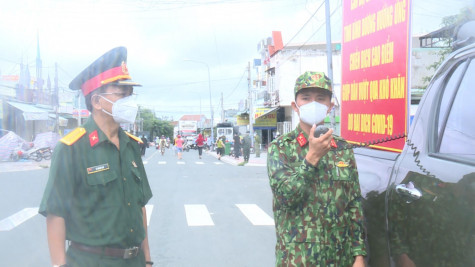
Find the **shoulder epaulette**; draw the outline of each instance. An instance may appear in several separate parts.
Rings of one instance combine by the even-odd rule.
[[[61,139],[59,140],[63,143],[69,146],[73,144],[83,136],[86,132],[85,128],[79,127],[75,129]]]
[[[143,142],[141,139],[141,138],[138,137],[131,134],[126,131],[124,131],[126,134],[127,135],[132,139],[140,143],[144,143]]]

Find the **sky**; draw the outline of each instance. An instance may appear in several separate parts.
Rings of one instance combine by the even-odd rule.
[[[323,0],[118,0],[0,0],[0,71],[2,75],[19,74],[21,62],[30,66],[30,73],[34,76],[38,35],[43,66],[43,78],[54,77],[54,63],[59,65],[59,88],[66,88],[74,77],[97,58],[114,47],[125,46],[128,50],[128,68],[133,80],[141,83],[143,87],[137,89],[139,105],[156,111],[157,116],[178,119],[184,114],[203,114],[210,118],[210,94],[215,119],[220,119],[222,94],[224,109],[236,109],[240,101],[248,96],[247,67],[250,61],[253,80],[256,72],[252,67],[252,60],[259,57],[256,44],[272,35],[272,31],[281,31],[284,45],[291,43],[312,43],[325,41],[324,11]],[[413,16],[412,27],[413,35],[424,34],[440,28],[442,17],[459,13],[460,8],[474,4],[474,0],[412,0]],[[332,35],[332,42],[341,41],[341,10],[342,0],[330,0]],[[210,84],[208,78],[209,66]]]

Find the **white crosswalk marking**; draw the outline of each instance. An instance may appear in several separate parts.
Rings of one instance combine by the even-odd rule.
[[[207,205],[198,204],[194,204],[196,205],[184,205],[188,226],[214,226],[214,223],[206,206]]]
[[[255,204],[235,204],[248,219],[253,225],[274,225],[274,220]]]
[[[143,161],[144,166],[145,165],[148,164],[148,161]]]
[[[205,163],[203,162],[194,162],[199,165],[203,165]]]
[[[218,165],[222,165],[224,163],[217,161],[219,162],[214,162],[214,164]]]
[[[208,210],[206,205],[202,204],[186,204],[184,206],[186,218],[188,226],[213,226],[215,225],[210,213]],[[255,204],[235,204],[246,218],[255,226],[274,226],[274,220],[259,207]],[[9,231],[37,215],[38,213],[38,207],[33,208],[26,208],[0,221],[0,231]],[[150,225],[151,217],[154,209],[154,205],[149,204],[145,206],[147,215],[147,225]]]
[[[0,231],[9,231],[24,222],[38,214],[38,207],[34,208],[26,208],[0,221]]]
[[[184,165],[186,163],[182,161],[177,161],[177,165],[178,164]]]
[[[168,163],[165,161],[158,161],[159,166],[160,165],[164,165]]]
[[[151,215],[153,211],[153,207],[155,206],[148,204],[150,205],[145,205],[147,218],[147,226],[151,225],[150,224],[150,221]]]

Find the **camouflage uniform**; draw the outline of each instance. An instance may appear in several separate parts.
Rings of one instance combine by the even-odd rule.
[[[271,143],[268,152],[268,174],[273,194],[273,208],[276,227],[277,242],[276,247],[276,266],[351,266],[354,261],[354,257],[358,255],[366,255],[364,241],[363,217],[361,201],[361,196],[355,160],[352,150],[344,150],[340,151],[332,150],[319,161],[317,168],[311,165],[304,160],[309,149],[308,142],[301,147],[297,141],[298,136],[302,133],[307,141],[308,135],[298,126],[294,131],[280,137]],[[339,148],[347,143],[339,137],[333,136]]]
[[[242,143],[243,149],[243,153],[244,161],[247,162],[249,161],[250,153],[251,144],[251,140],[249,134],[246,134],[243,138]]]

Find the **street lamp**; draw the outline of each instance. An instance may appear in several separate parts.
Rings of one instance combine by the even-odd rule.
[[[192,59],[184,59],[184,61],[186,61],[198,63],[203,64],[207,67],[208,75],[209,93],[210,108],[211,116],[211,137],[214,142],[214,129],[213,131],[214,123],[214,119],[212,106],[211,87],[210,71],[209,66],[206,62],[196,60]]]

